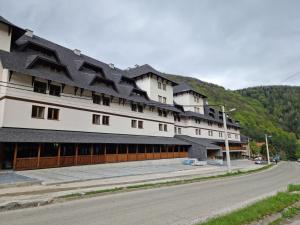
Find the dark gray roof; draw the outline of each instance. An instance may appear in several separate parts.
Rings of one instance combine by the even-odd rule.
[[[144,75],[151,73],[156,75],[166,80],[167,80],[173,84],[171,85],[176,85],[178,84],[168,78],[167,77],[165,74],[154,69],[154,68],[147,64],[145,64],[141,66],[137,66],[133,68],[131,68],[125,71],[126,72],[126,76],[133,78],[136,78],[141,76]]]
[[[11,52],[1,51],[0,49],[0,57],[3,67],[22,74],[27,74],[32,76],[57,82],[107,95],[125,99],[129,101],[136,102],[178,112],[178,110],[173,106],[149,100],[147,93],[137,87],[134,80],[129,77],[133,82],[126,83],[121,81],[122,77],[125,81],[127,72],[115,67],[111,69],[111,66],[83,54],[77,55],[71,50],[44,39],[35,35],[32,38],[24,34],[14,42]],[[99,85],[91,82],[101,76],[102,81],[113,82],[113,87],[106,85]],[[60,70],[53,70],[40,66],[39,63],[46,63]],[[84,65],[87,65],[97,69],[99,71],[83,70]],[[145,94],[140,96],[133,93],[137,90]],[[35,49],[43,49],[47,54],[46,54]],[[100,71],[102,73],[96,73]]]
[[[0,142],[27,143],[104,143],[127,144],[150,144],[173,145],[190,145],[189,143],[179,139],[171,137],[150,136],[138,135],[115,134],[103,133],[80,132],[72,131],[46,130],[36,129],[14,128],[0,128]]]
[[[181,83],[179,84],[175,86],[174,85],[173,92],[175,94],[182,93],[191,91],[196,93],[203,97],[203,98],[207,98],[208,97],[202,94],[197,91],[196,91],[189,85],[185,83]]]
[[[206,148],[207,149],[221,149],[221,147],[215,144],[214,145],[214,141],[210,139],[200,138],[193,137],[184,135],[176,135],[175,137],[178,139],[184,140],[184,141],[197,144],[202,146]]]

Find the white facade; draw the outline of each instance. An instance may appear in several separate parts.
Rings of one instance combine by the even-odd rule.
[[[5,25],[7,24],[0,23],[0,49],[6,51],[10,52],[11,40],[11,34],[9,26]]]
[[[204,114],[204,108],[205,100],[201,97],[198,95],[194,95],[187,92],[183,92],[185,93],[181,93],[174,96],[174,100],[177,104],[182,105],[185,111],[191,111],[196,112],[202,114]]]
[[[136,80],[136,84],[142,89],[147,92],[148,95],[150,99],[167,104],[173,105],[173,90],[172,83],[166,80],[159,77],[152,75],[154,76],[147,76]]]

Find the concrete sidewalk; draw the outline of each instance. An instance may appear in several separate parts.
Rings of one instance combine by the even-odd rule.
[[[129,185],[136,185],[179,180],[198,177],[205,177],[222,174],[226,173],[226,167],[222,166],[205,166],[203,167],[187,166],[187,169],[181,170],[174,170],[170,172],[164,172],[164,169],[159,173],[154,172],[135,175],[127,175],[107,178],[88,180],[83,181],[79,180],[71,182],[49,183],[44,183],[44,185],[34,185],[21,187],[15,186],[17,187],[0,188],[0,210],[5,210],[15,208],[25,207],[48,204],[52,202],[55,198],[76,193],[83,193],[98,190],[110,189],[114,188],[125,187]],[[245,171],[259,168],[262,166],[255,165],[250,161],[236,161],[233,166],[233,171],[242,170],[240,171]],[[173,161],[167,166],[170,167],[172,163],[175,163],[175,169],[178,164]],[[116,169],[120,170],[120,165],[116,165]],[[146,164],[144,168],[148,168]],[[71,171],[74,172],[74,167]]]

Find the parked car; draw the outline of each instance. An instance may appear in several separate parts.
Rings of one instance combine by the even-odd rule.
[[[256,164],[262,165],[267,164],[267,161],[260,160],[256,160],[255,163]]]

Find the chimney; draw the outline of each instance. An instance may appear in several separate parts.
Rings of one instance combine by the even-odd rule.
[[[140,66],[137,64],[135,64],[135,68],[138,68]]]
[[[81,55],[81,51],[77,49],[75,49],[73,50],[74,54],[75,54],[79,56]]]
[[[28,29],[26,29],[25,35],[32,38],[33,36],[33,31]]]
[[[114,64],[110,63],[109,66],[111,69],[115,69],[115,68]]]

